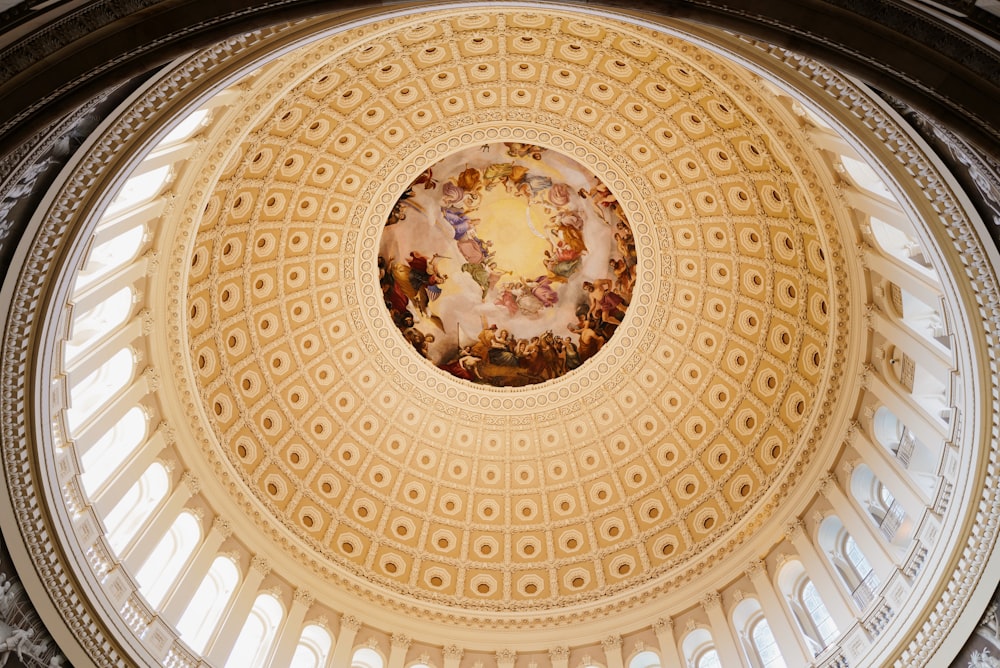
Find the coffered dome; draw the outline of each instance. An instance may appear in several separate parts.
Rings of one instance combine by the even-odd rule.
[[[217,184],[187,205],[191,226],[180,229],[175,254],[187,268],[170,293],[183,294],[184,334],[175,341],[178,378],[192,377],[201,406],[188,408],[219,471],[239,479],[238,492],[268,510],[258,515],[262,529],[275,521],[296,537],[286,545],[327,579],[358,577],[408,610],[422,600],[470,612],[550,611],[588,603],[588,614],[605,614],[607,597],[669,592],[745,542],[769,517],[808,466],[834,411],[841,380],[824,372],[847,355],[847,283],[834,262],[844,254],[828,187],[821,183],[800,131],[751,73],[689,42],[596,17],[483,8],[372,24],[349,38],[319,42],[265,75],[276,104],[230,128],[217,144],[234,147],[202,173],[219,172]],[[417,295],[402,310],[420,322],[401,331],[455,337],[440,325],[454,284],[472,286],[463,344],[481,339],[507,310],[494,304],[505,282],[481,299],[454,241],[479,238],[446,223],[447,208],[422,192],[496,174],[506,165],[524,173],[465,188],[485,201],[466,215],[487,218],[491,199],[546,202],[564,185],[567,214],[588,218],[586,234],[609,241],[618,221],[634,242],[634,286],[622,301],[618,330],[591,360],[557,378],[529,386],[487,387],[453,378],[425,363],[395,326],[379,281],[388,236],[409,228],[415,249],[435,258],[444,296],[419,308]],[[595,329],[608,325],[582,292],[576,296]],[[514,235],[524,213],[502,213],[513,218],[494,223],[498,234]],[[517,312],[504,327],[536,327],[538,315]],[[532,271],[549,282],[570,280],[538,261]],[[568,336],[578,306],[572,302],[555,328]],[[529,263],[530,238],[509,252]],[[614,277],[591,244],[609,291]],[[477,368],[499,366],[469,350]],[[524,358],[505,377],[529,373]]]

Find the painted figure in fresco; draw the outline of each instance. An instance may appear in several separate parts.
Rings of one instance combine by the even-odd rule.
[[[615,325],[620,324],[628,305],[624,298],[612,289],[612,282],[608,279],[600,279],[593,282],[584,282],[582,287],[589,295],[589,316],[599,322],[601,321]]]
[[[536,160],[541,160],[543,152],[547,149],[531,144],[522,143],[504,142],[507,149],[507,155],[516,158],[530,157]]]
[[[572,324],[568,325],[568,329],[573,332],[578,334],[579,341],[578,352],[581,364],[595,355],[603,345],[605,341],[593,328],[592,322],[585,314],[581,314],[578,318],[578,322],[575,326]]]

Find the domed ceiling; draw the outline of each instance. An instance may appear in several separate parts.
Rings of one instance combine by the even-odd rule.
[[[801,477],[825,431],[839,385],[827,371],[844,355],[847,295],[832,207],[802,136],[755,77],[731,62],[682,39],[591,16],[481,8],[382,21],[309,47],[295,66],[299,79],[253,128],[241,129],[200,220],[176,291],[185,296],[186,340],[193,382],[192,424],[208,420],[206,448],[233,494],[260,509],[254,520],[308,567],[332,583],[349,582],[419,615],[432,603],[472,613],[546,611],[580,604],[597,613],[612,594],[621,601],[671,591],[751,539]]]

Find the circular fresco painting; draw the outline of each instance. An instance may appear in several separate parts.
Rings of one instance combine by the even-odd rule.
[[[524,386],[556,378],[584,364],[607,343],[624,317],[632,294],[636,257],[633,235],[621,207],[606,186],[579,163],[554,150],[528,144],[496,143],[467,148],[442,160],[419,176],[399,198],[388,217],[380,242],[379,277],[386,307],[403,335],[424,358],[460,379],[496,386]]]

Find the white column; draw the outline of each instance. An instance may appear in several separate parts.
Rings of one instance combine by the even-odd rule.
[[[931,276],[918,273],[919,269],[914,266],[908,266],[899,258],[883,256],[878,250],[865,245],[863,261],[868,268],[912,294],[925,294],[929,293],[936,296],[941,296],[942,292],[940,285]]]
[[[753,586],[764,615],[787,665],[808,665],[812,660],[812,654],[805,648],[803,638],[787,615],[786,608],[782,604],[768,576],[764,562],[758,559],[750,562],[745,572]]]
[[[167,532],[193,494],[198,492],[200,485],[196,477],[189,472],[184,472],[181,477],[180,482],[150,520],[142,527],[122,551],[121,560],[130,571],[134,573],[140,568],[153,551],[161,539]]]
[[[676,640],[674,633],[674,627],[673,620],[668,617],[656,619],[653,625],[653,629],[659,644],[661,661],[661,665],[669,667],[682,667],[684,666]]]
[[[622,652],[622,639],[620,635],[612,635],[602,640],[602,646],[605,653],[607,668],[624,668]]]
[[[721,597],[717,591],[711,591],[703,597],[701,603],[708,616],[711,629],[711,634],[722,666],[726,668],[744,666],[741,653],[733,636],[731,626],[723,609]]]
[[[361,626],[360,620],[351,615],[344,615],[341,619],[340,628],[334,649],[327,663],[327,668],[345,668],[351,665],[351,660],[353,656],[354,644],[357,633]]]
[[[404,668],[407,653],[412,641],[407,635],[400,633],[393,633],[391,637],[391,645],[387,668]]]
[[[255,556],[251,559],[250,567],[235,596],[229,605],[219,629],[210,643],[207,651],[204,656],[209,664],[217,666],[224,665],[252,609],[262,582],[270,570],[270,563],[263,557]]]
[[[74,294],[72,301],[74,311],[82,313],[87,311],[106,300],[109,294],[105,286],[112,285],[119,288],[132,284],[146,276],[149,268],[155,265],[156,252],[148,251],[143,256],[103,277],[95,283]]]
[[[92,496],[91,504],[98,516],[103,518],[113,509],[148,468],[158,457],[167,444],[173,442],[173,431],[162,422],[157,429],[146,442],[138,447],[132,457],[126,461],[125,465],[111,476]]]
[[[568,648],[564,646],[560,646],[549,650],[549,653],[551,668],[568,668],[569,655],[570,653]],[[444,667],[448,668],[447,658]]]
[[[160,609],[159,615],[169,622],[176,625],[187,608],[194,594],[208,573],[215,559],[222,544],[231,534],[231,527],[228,521],[216,516],[207,535],[197,549],[190,563]]]
[[[855,615],[843,587],[835,580],[836,576],[830,572],[828,561],[822,557],[810,539],[801,520],[796,520],[786,526],[785,533],[795,549],[807,573],[842,635],[857,621]]]
[[[900,230],[912,238],[916,238],[917,234],[912,222],[907,218],[898,204],[869,192],[856,187],[844,188],[844,196],[850,206],[866,214],[877,218]]]
[[[881,445],[873,442],[862,429],[854,429],[849,442],[862,456],[862,460],[888,489],[892,495],[902,506],[906,514],[916,523],[921,519],[928,504],[914,485],[910,476],[900,469],[898,461]]]
[[[92,247],[96,247],[143,223],[157,219],[163,214],[166,204],[167,198],[160,196],[140,206],[102,220],[95,231]]]
[[[922,336],[906,325],[888,316],[880,310],[874,309],[872,313],[872,323],[875,330],[916,361],[922,367],[946,385],[954,366],[947,351],[940,345],[932,342]]]
[[[290,666],[302,633],[305,616],[314,599],[311,593],[303,589],[298,589],[294,592],[292,605],[280,629],[270,658],[269,665],[276,666]]]
[[[831,504],[835,512],[857,544],[882,583],[887,582],[894,565],[883,541],[875,535],[875,530],[871,522],[862,517],[841,488],[835,476],[828,473],[820,480],[820,491]]]

